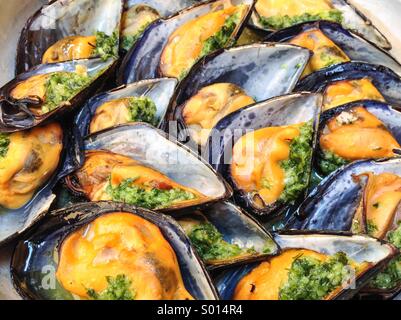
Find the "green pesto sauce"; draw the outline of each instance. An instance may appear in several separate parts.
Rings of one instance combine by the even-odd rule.
[[[293,140],[290,145],[290,152],[289,159],[281,162],[281,166],[285,172],[285,188],[280,197],[280,201],[287,202],[294,202],[299,197],[300,193],[306,189],[308,185],[310,170],[310,165],[312,154],[312,149],[311,147],[313,135],[313,126],[311,122],[309,122],[300,127],[300,135]]]
[[[9,134],[5,133],[0,133],[0,159],[3,158],[7,155],[8,149],[10,142]]]
[[[112,35],[110,36],[103,32],[98,31],[100,32],[96,32],[96,46],[92,56],[96,56],[101,58],[101,59],[105,61],[113,57],[115,58],[118,57],[118,53],[119,35],[117,31],[114,31]]]
[[[231,244],[225,241],[221,233],[217,230],[215,226],[208,222],[204,222],[197,225],[192,229],[188,235],[190,239],[196,250],[203,260],[205,261],[226,259],[238,256],[244,253],[256,253],[254,249],[248,249],[244,250],[240,248],[237,244]]]
[[[145,122],[151,124],[155,126],[158,124],[158,120],[156,116],[157,109],[155,104],[150,98],[146,97],[129,97],[129,103],[128,108],[130,115],[130,121],[137,122],[135,121],[141,122]]]
[[[209,54],[221,48],[231,45],[231,37],[240,21],[240,16],[236,13],[227,18],[221,30],[220,30],[215,34],[207,39],[203,45],[201,53],[201,57]]]
[[[117,275],[115,278],[111,277],[106,277],[108,286],[105,290],[99,293],[94,291],[93,289],[87,289],[87,293],[89,297],[95,300],[135,300],[135,294],[131,291],[130,287],[132,282],[124,275]]]
[[[378,227],[377,226],[373,221],[369,220],[367,222],[367,231],[368,235],[372,235],[371,236],[376,232],[378,231]]]
[[[279,30],[298,24],[311,21],[326,20],[339,23],[341,24],[343,21],[343,16],[341,10],[332,9],[334,10],[324,11],[315,14],[307,13],[303,13],[302,15],[294,16],[288,16],[290,15],[268,17],[268,18],[264,17],[260,17],[260,23],[266,28],[270,29]]]
[[[372,287],[386,290],[393,289],[401,283],[401,256],[398,256],[391,261],[386,268],[373,279],[370,284]],[[400,222],[398,228],[394,230],[389,232],[387,236],[387,240],[399,249],[401,249],[401,224]]]
[[[121,48],[126,51],[129,51],[139,39],[141,37],[145,30],[152,22],[151,22],[144,24],[138,31],[138,32],[133,35],[126,35],[122,37],[121,42]]]
[[[320,54],[320,58],[324,63],[323,69],[329,67],[333,65],[339,64],[345,61],[340,57],[336,56],[336,55],[325,52],[324,52]]]
[[[319,160],[319,166],[321,171],[324,175],[328,175],[342,166],[347,164],[350,162],[349,161],[338,156],[332,152],[330,151],[326,150],[321,153],[321,156]]]
[[[45,84],[46,90],[46,97],[45,102],[42,106],[42,112],[46,113],[51,111],[57,108],[62,104],[67,102],[77,94],[92,81],[92,77],[86,75],[82,75],[75,72],[55,72],[49,76]]]
[[[333,291],[339,287],[349,279],[353,272],[349,261],[345,253],[339,252],[331,257],[326,261],[320,261],[317,259],[310,257],[303,257],[301,254],[298,258],[294,259],[288,274],[288,281],[279,288],[279,296],[280,300],[319,300],[323,299]]]
[[[176,188],[167,190],[163,190],[154,188],[149,190],[132,184],[136,179],[136,178],[124,180],[121,184],[116,187],[109,185],[107,188],[107,193],[111,196],[113,201],[126,203],[130,205],[133,205],[149,209],[159,209],[168,207],[176,202],[191,200],[197,198],[194,194],[184,190]]]

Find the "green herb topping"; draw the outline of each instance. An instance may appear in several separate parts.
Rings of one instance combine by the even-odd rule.
[[[201,257],[205,261],[226,259],[238,256],[244,253],[255,253],[255,249],[248,249],[244,250],[240,248],[237,244],[231,244],[225,241],[221,233],[217,230],[215,226],[208,222],[197,224],[188,235],[190,239],[196,250]]]
[[[231,37],[240,21],[240,18],[237,12],[227,18],[224,25],[221,30],[220,30],[215,34],[207,39],[203,45],[201,53],[201,57],[209,54],[214,51],[231,45]]]
[[[110,36],[103,32],[98,31],[100,32],[96,32],[96,46],[94,51],[93,56],[98,56],[103,60],[105,61],[113,57],[115,58],[118,57],[119,33],[115,30],[111,36]]]
[[[370,284],[371,287],[387,290],[392,289],[400,285],[401,281],[401,256],[398,256],[391,261],[386,268],[373,279]],[[399,249],[401,249],[401,222],[399,222],[398,228],[392,231],[387,234],[387,240]]]
[[[321,261],[311,257],[305,257],[301,255],[294,260],[288,274],[288,281],[280,287],[279,292],[280,300],[319,300],[323,299],[333,291],[348,281],[355,272],[351,266],[349,261],[345,253],[339,252],[325,261]]]
[[[7,155],[8,149],[10,143],[10,139],[9,134],[5,133],[0,133],[0,159],[5,157]]]
[[[282,16],[274,16],[266,18],[267,17],[260,17],[260,21],[262,25],[266,28],[270,29],[279,30],[298,24],[311,21],[326,20],[339,23],[341,24],[343,21],[343,15],[340,10],[332,9],[334,10],[324,11],[314,14],[309,13],[305,13],[301,15],[295,16],[290,16],[286,15]]]
[[[99,293],[96,292],[92,289],[87,289],[87,293],[89,297],[95,300],[135,300],[135,294],[131,291],[130,287],[132,282],[124,275],[117,275],[115,278],[111,277],[106,277],[108,286],[105,290]]]
[[[349,161],[338,156],[332,152],[327,150],[326,150],[321,153],[320,161],[319,159],[319,165],[321,172],[325,175],[327,175],[336,170],[342,166],[347,164],[350,162]]]
[[[373,235],[378,231],[378,227],[377,226],[373,221],[369,220],[367,222],[367,232],[369,235]]]
[[[310,165],[312,154],[312,146],[311,148],[313,133],[313,126],[311,122],[308,122],[300,127],[300,135],[294,139],[292,141],[290,145],[290,152],[289,159],[281,162],[281,166],[285,172],[285,188],[279,199],[286,203],[295,201],[303,190],[307,189],[310,172]]]
[[[333,65],[339,64],[344,62],[344,58],[334,54],[325,52],[323,52],[320,54],[320,58],[324,64],[323,68],[325,68],[329,67]]]
[[[156,126],[158,122],[156,115],[157,109],[155,104],[150,98],[146,97],[129,97],[129,103],[128,107],[130,114],[130,121],[137,121],[149,123]]]
[[[159,209],[169,207],[172,203],[195,199],[196,197],[193,193],[177,188],[161,190],[161,189],[152,188],[147,190],[143,187],[134,185],[133,183],[137,178],[125,179],[121,184],[116,187],[109,185],[107,188],[107,193],[111,196],[113,201],[125,203],[149,209]]]
[[[121,48],[126,51],[129,51],[139,39],[141,37],[145,30],[152,22],[147,22],[149,23],[145,23],[138,31],[138,32],[133,35],[125,35],[122,37],[121,44]]]
[[[42,106],[42,112],[46,113],[51,111],[58,107],[64,103],[66,103],[77,94],[92,81],[92,77],[86,75],[82,75],[75,72],[55,72],[49,76],[45,84],[46,90],[46,95],[45,102]]]

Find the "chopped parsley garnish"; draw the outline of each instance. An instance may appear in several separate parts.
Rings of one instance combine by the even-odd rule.
[[[367,222],[367,232],[369,235],[373,235],[378,231],[378,227],[377,226],[373,221],[369,220]]]
[[[325,52],[324,52],[320,54],[320,58],[324,64],[323,68],[329,67],[333,65],[339,64],[345,61],[342,58],[332,54]]]
[[[220,30],[215,34],[207,39],[203,45],[201,53],[201,57],[209,54],[214,51],[231,45],[230,41],[233,33],[238,25],[240,18],[237,13],[232,15],[227,18],[224,25],[221,30]]]
[[[93,53],[94,56],[98,56],[103,60],[105,61],[113,56],[114,58],[118,57],[118,53],[119,33],[115,30],[111,36],[110,36],[103,32],[98,31],[97,33],[96,31],[96,46]]]
[[[387,290],[392,289],[401,284],[401,256],[398,256],[391,261],[384,270],[380,273],[370,282],[370,286],[381,289]],[[401,249],[401,226],[400,221],[396,230],[390,231],[387,235],[387,240],[399,249]]]
[[[155,104],[150,98],[146,97],[130,97],[129,100],[128,108],[130,115],[130,121],[137,121],[149,123],[156,126],[158,122],[156,115],[157,109]]]
[[[135,300],[135,294],[131,291],[130,287],[132,282],[124,275],[117,275],[115,278],[111,277],[106,277],[108,286],[105,290],[99,293],[96,292],[92,289],[87,289],[87,293],[89,297],[95,300]]]
[[[10,139],[9,134],[5,133],[0,133],[0,159],[5,157],[7,155],[8,149],[10,143]]]
[[[338,156],[332,152],[327,150],[324,150],[321,154],[321,156],[319,160],[319,165],[321,172],[325,175],[327,175],[336,170],[342,166],[347,164],[350,162],[349,161]]]
[[[201,257],[205,261],[227,259],[240,255],[244,253],[255,253],[255,249],[248,249],[244,250],[240,248],[237,244],[231,244],[225,241],[221,233],[217,230],[215,226],[208,222],[197,224],[188,235],[190,239],[196,250]]]
[[[321,261],[312,257],[300,256],[294,260],[288,274],[288,281],[279,288],[279,296],[280,300],[320,300],[325,298],[333,291],[348,281],[352,275],[352,268],[348,259],[345,253],[339,252],[332,256],[326,261]]]
[[[46,113],[51,111],[60,106],[61,104],[66,103],[77,94],[92,81],[92,77],[91,77],[86,74],[81,74],[74,72],[55,72],[49,76],[45,84],[46,90],[46,95],[45,102],[42,106],[42,112]]]
[[[177,202],[191,200],[197,197],[192,193],[178,188],[166,189],[146,188],[146,186],[138,186],[133,184],[137,178],[133,179],[126,179],[116,187],[109,184],[107,188],[107,192],[111,197],[113,201],[126,203],[130,205],[133,205],[149,209],[158,209],[165,208]]]
[[[303,124],[300,128],[300,132],[299,136],[293,139],[290,145],[290,152],[289,159],[281,162],[281,166],[285,172],[285,188],[283,192],[280,196],[280,200],[287,203],[295,201],[299,197],[300,193],[306,189],[308,185],[310,170],[310,163],[312,155],[312,150],[311,146],[313,134],[313,126],[311,122]]]
[[[122,37],[121,44],[121,48],[124,50],[129,51],[139,39],[141,37],[145,30],[152,22],[149,22],[145,24],[138,30],[138,32],[133,35],[125,35]]]
[[[343,15],[341,11],[336,9],[331,10],[319,12],[314,14],[310,13],[304,13],[300,15],[296,16],[291,16],[287,15],[281,16],[281,15],[269,17],[260,17],[260,21],[263,26],[270,29],[279,30],[298,24],[311,21],[326,20],[339,23],[341,24],[343,21]]]

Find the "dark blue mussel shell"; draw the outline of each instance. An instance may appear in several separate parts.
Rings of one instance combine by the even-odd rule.
[[[119,76],[117,80],[119,84],[131,83],[146,79],[156,78],[160,77],[159,68],[160,57],[164,48],[167,43],[170,36],[177,28],[189,21],[190,21],[211,11],[217,0],[212,0],[203,2],[198,5],[183,10],[177,14],[167,19],[160,19],[148,27],[140,39],[136,42],[134,46],[127,54],[123,61],[119,70]],[[243,3],[253,6],[253,0],[233,0],[232,3],[236,5]],[[237,39],[243,26],[243,22],[241,26],[233,37]],[[251,11],[250,9],[249,16]]]
[[[127,97],[149,97],[155,104],[157,109],[156,116],[159,120],[159,124],[164,120],[167,108],[173,95],[177,83],[176,79],[163,78],[159,79],[144,80],[133,84],[125,85],[107,92],[97,95],[90,99],[76,116],[74,120],[74,125],[75,137],[80,138],[86,137],[89,133],[90,122],[96,111],[100,106],[109,101]]]
[[[298,231],[296,232],[286,232],[273,234],[275,240],[279,245],[281,250],[292,249],[307,249],[319,252],[325,254],[332,255],[340,251],[346,253],[348,257],[359,263],[364,262],[371,262],[372,264],[366,271],[358,276],[355,282],[355,287],[342,289],[332,300],[344,300],[351,299],[360,289],[364,287],[371,278],[376,274],[396,255],[397,251],[393,246],[375,239],[366,236],[337,233],[333,233]],[[258,263],[252,263],[247,265],[237,267],[233,267],[219,274],[214,281],[219,292],[221,299],[226,300],[232,299],[236,287],[241,279],[258,266]]]
[[[123,125],[101,131],[87,136],[82,145],[76,145],[74,153],[70,155],[68,166],[70,170],[74,171],[80,168],[84,164],[86,151],[108,151],[129,157],[139,162],[160,172],[176,182],[187,187],[192,188],[200,192],[207,197],[200,203],[194,204],[186,204],[172,208],[165,208],[161,211],[175,213],[184,209],[194,208],[198,208],[230,198],[232,195],[232,189],[225,181],[222,176],[215,172],[211,166],[196,154],[164,132],[155,128],[148,124],[137,122]],[[74,170],[71,168],[73,163]]]
[[[224,201],[199,210],[190,210],[177,220],[185,228],[185,221],[210,222],[222,235],[225,241],[232,244],[236,244],[243,249],[252,249],[256,252],[224,259],[205,262],[210,270],[241,264],[248,263],[255,261],[260,261],[271,255],[278,253],[278,246],[273,240],[271,235],[253,218],[247,213],[230,202]]]
[[[298,209],[297,216],[286,226],[291,229],[314,230],[341,231],[350,231],[352,226],[352,221],[360,203],[363,191],[363,185],[353,180],[353,175],[358,175],[368,172],[372,172],[376,174],[387,173],[392,173],[397,175],[401,175],[401,158],[396,158],[377,160],[363,160],[354,162],[334,172],[326,178],[311,192]]]
[[[329,38],[344,51],[351,61],[359,62],[363,62],[371,64],[383,65],[391,69],[398,74],[401,75],[401,64],[387,52],[361,37],[350,31],[344,28],[339,24],[327,21],[318,21],[316,22],[309,22],[297,25],[275,32],[268,36],[265,40],[273,42],[286,42],[291,40],[295,37],[304,32],[311,30],[318,29]]]
[[[57,119],[64,115],[69,114],[86,101],[92,95],[102,88],[104,82],[111,74],[117,61],[111,58],[105,61],[100,59],[86,59],[60,63],[39,65],[26,72],[19,75],[0,89],[0,132],[13,132],[28,129]],[[49,112],[42,115],[35,115],[29,110],[30,102],[18,101],[14,101],[10,96],[11,90],[20,82],[26,80],[31,77],[37,75],[63,71],[70,72],[74,72],[78,65],[86,66],[89,75],[94,77],[91,83],[85,87],[77,94],[69,100],[69,104],[62,105]]]
[[[349,80],[356,80],[365,78],[369,78],[383,96],[388,103],[397,104],[401,104],[401,78],[391,70],[383,66],[354,62],[350,62],[333,66],[313,73],[301,80],[296,86],[295,91],[300,91],[323,92],[328,85],[336,81]]]
[[[321,114],[317,140],[319,141],[321,134],[325,127],[327,122],[336,116],[345,111],[347,111],[353,108],[362,106],[369,112],[379,119],[383,123],[400,145],[401,141],[401,111],[395,106],[390,105],[386,103],[381,102],[372,100],[360,100],[362,101],[357,101],[333,108],[326,111]],[[317,172],[320,172],[318,165],[317,160],[321,152],[319,144],[317,143],[315,152],[317,153],[316,160],[314,166]]]
[[[22,207],[18,209],[7,209],[0,207],[0,244],[8,242],[14,239],[25,232],[30,227],[40,220],[44,216],[46,215],[55,197],[52,191],[58,181],[72,172],[74,166],[69,157],[66,150],[73,147],[69,135],[69,128],[62,126],[63,134],[63,150],[61,153],[58,167],[50,179],[37,190],[31,200]]]
[[[178,121],[184,133],[180,133],[180,141],[186,140],[181,135],[188,137],[184,129],[186,126],[182,116],[182,111],[185,102],[195,95],[198,91],[207,86],[216,83],[231,83],[238,86],[257,102],[263,101],[273,97],[289,93],[293,90],[303,71],[310,58],[310,51],[294,46],[283,44],[254,44],[246,46],[223,50],[217,52],[202,59],[192,68],[191,72],[178,86],[175,97],[170,106],[168,114],[168,119]]]
[[[39,10],[31,17],[30,17],[21,33],[18,43],[16,65],[16,75],[28,71],[29,69],[42,63],[42,58],[47,49],[59,40],[69,36],[88,36],[93,35],[97,32],[103,32],[109,36],[120,29],[120,23],[123,4],[124,0],[99,0],[95,1],[89,0],[70,1],[59,0],[55,1],[50,1]],[[118,48],[118,41],[116,44]]]
[[[72,295],[68,292],[57,282],[54,288],[44,289],[42,285],[49,273],[56,270],[57,264],[54,259],[63,240],[69,234],[86,225],[98,217],[113,212],[126,212],[143,218],[158,226],[166,240],[170,243],[176,254],[186,289],[195,299],[206,300],[214,300],[219,298],[203,265],[179,225],[170,217],[147,210],[110,202],[91,203],[78,204],[68,208],[51,212],[43,221],[41,225],[31,230],[17,245],[11,263],[11,272],[15,287],[22,297],[28,299],[44,299],[48,300],[65,299],[73,299]]]
[[[329,2],[334,8],[342,13],[343,18],[342,25],[346,28],[352,30],[356,34],[368,40],[383,49],[390,50],[392,47],[390,43],[386,38],[372,23],[363,13],[358,10],[347,0],[331,0],[327,2]],[[252,18],[252,25],[257,28],[263,29],[272,32],[277,30],[266,29],[260,22],[260,16],[255,8]]]
[[[235,191],[235,198],[241,206],[250,212],[259,215],[272,216],[270,215],[283,213],[290,205],[278,202],[261,210],[254,205],[252,199],[246,194],[236,188],[230,173],[230,166],[233,146],[242,136],[251,130],[256,130],[272,126],[282,126],[312,121],[314,128],[315,136],[312,143],[312,149],[316,141],[316,132],[321,106],[321,94],[299,93],[279,97],[246,107],[225,117],[216,125],[205,149],[206,157],[213,168],[223,176],[226,177],[227,181],[232,185]]]

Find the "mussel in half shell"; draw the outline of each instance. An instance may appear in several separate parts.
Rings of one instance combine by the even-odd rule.
[[[20,75],[0,89],[0,132],[9,132],[28,129],[66,113],[70,112],[82,103],[87,98],[102,86],[104,80],[112,69],[115,62],[113,59],[103,61],[100,59],[92,59],[88,60],[84,60],[52,64],[41,65],[34,68],[27,72]]]
[[[304,47],[310,50],[314,53],[308,66],[303,75],[307,75],[311,73],[333,65],[350,61],[363,62],[373,64],[386,66],[401,76],[401,65],[387,52],[352,32],[345,29],[339,24],[326,21],[319,21],[317,22],[311,22],[298,25],[273,33],[266,38],[266,41],[280,42],[284,42]]]
[[[17,74],[25,72],[33,67],[41,64],[62,62],[66,61],[101,57],[104,61],[111,57],[116,58],[118,54],[120,22],[122,10],[122,0],[57,0],[43,7],[32,17],[28,21],[20,36],[18,47],[16,66]]]
[[[212,129],[222,118],[246,106],[272,98],[292,91],[310,57],[310,53],[306,50],[290,45],[255,44],[221,51],[204,59],[194,66],[190,74],[182,81],[177,89],[176,97],[171,106],[169,119],[178,121],[179,135],[179,141],[185,141],[190,137],[195,147],[199,146],[204,147]]]
[[[401,158],[394,158],[381,161],[368,160],[355,162],[332,174],[313,190],[299,208],[297,216],[286,226],[294,229],[351,231],[355,233],[364,233],[377,238],[387,240],[401,250],[401,226],[400,204],[401,196]],[[368,290],[364,289],[364,292],[379,294],[385,297],[393,295],[401,289],[400,258],[395,258],[388,267],[371,282]]]
[[[396,156],[395,150],[400,148],[401,138],[401,133],[399,124],[401,113],[388,104],[380,102],[365,100],[348,104],[328,110],[322,114],[319,129],[319,150],[316,163],[316,167],[322,175],[327,175],[342,166],[353,161],[367,159],[375,159],[386,158]]]
[[[180,79],[184,78],[195,63],[201,58],[221,48],[228,47],[234,43],[250,13],[253,5],[253,0],[212,0],[187,9],[170,18],[153,23],[136,43],[135,47],[128,53],[123,61],[119,72],[120,76],[118,80],[120,84],[136,82],[141,80],[162,77],[172,77]]]
[[[51,190],[57,180],[58,169],[63,157],[62,149],[66,142],[63,136],[63,130],[59,124],[52,123],[44,126],[37,127],[27,131],[11,133],[0,133],[0,242],[6,241],[20,233],[27,228],[49,209],[50,205],[54,198]]]
[[[153,22],[163,17],[165,18],[180,11],[185,8],[196,4],[200,1],[194,0],[182,0],[166,2],[165,0],[127,0],[125,3],[125,9],[122,16],[121,25],[121,48],[126,51],[130,49],[142,35],[146,28]]]
[[[278,234],[274,236],[282,251],[277,255],[264,262],[230,269],[220,275],[217,279],[216,284],[222,299],[271,300],[320,300],[349,299],[359,291],[373,275],[377,273],[398,252],[394,247],[373,238],[364,236],[336,234],[324,234],[300,233]]]
[[[252,218],[249,215],[233,204],[228,202],[221,202],[201,210],[197,210],[186,214],[179,218],[178,222],[183,228],[197,252],[208,267],[210,269],[230,266],[236,264],[248,263],[252,261],[258,261],[276,253],[278,248],[268,233]]]
[[[358,34],[382,48],[387,49],[391,49],[391,45],[381,32],[360,12],[356,9],[346,0],[305,0],[301,1],[295,0],[257,0],[255,7],[255,12],[252,18],[253,24],[260,28],[271,31],[275,31],[290,27],[301,23],[321,20],[325,20],[338,23]]]
[[[196,256],[188,240],[174,220],[166,216],[120,204],[103,202],[83,204],[53,212],[48,216],[38,228],[33,229],[27,237],[17,245],[11,264],[14,285],[24,298],[53,300],[61,299],[130,300],[164,299],[169,300],[202,299],[216,299],[217,296],[205,270]]]
[[[302,196],[308,186],[312,160],[312,153],[315,140],[316,128],[321,106],[321,96],[317,94],[310,94],[305,93],[279,97],[247,107],[223,118],[213,129],[214,133],[209,138],[207,148],[209,163],[219,172],[228,179],[236,192],[236,199],[245,208],[259,215],[269,215],[281,213]]]
[[[349,62],[328,68],[314,73],[306,77],[297,84],[296,91],[305,91],[320,92],[324,94],[323,111],[358,100],[375,100],[397,105],[401,104],[401,78],[391,70],[383,66],[353,62]]]
[[[74,123],[76,134],[83,138],[90,134],[113,127],[130,122],[144,122],[149,123],[155,126],[159,126],[163,121],[167,112],[167,108],[173,95],[177,83],[177,79],[160,79],[144,80],[137,83],[130,84],[98,95],[90,99],[81,110],[75,118]]]
[[[228,198],[233,192],[220,176],[194,154],[175,141],[169,140],[166,134],[146,124],[138,123],[121,126],[88,136],[84,143],[84,154],[80,155],[82,163],[73,174],[67,178],[68,185],[72,190],[84,194],[90,201],[110,200],[122,202],[151,209],[169,211],[192,207],[196,207]]]

